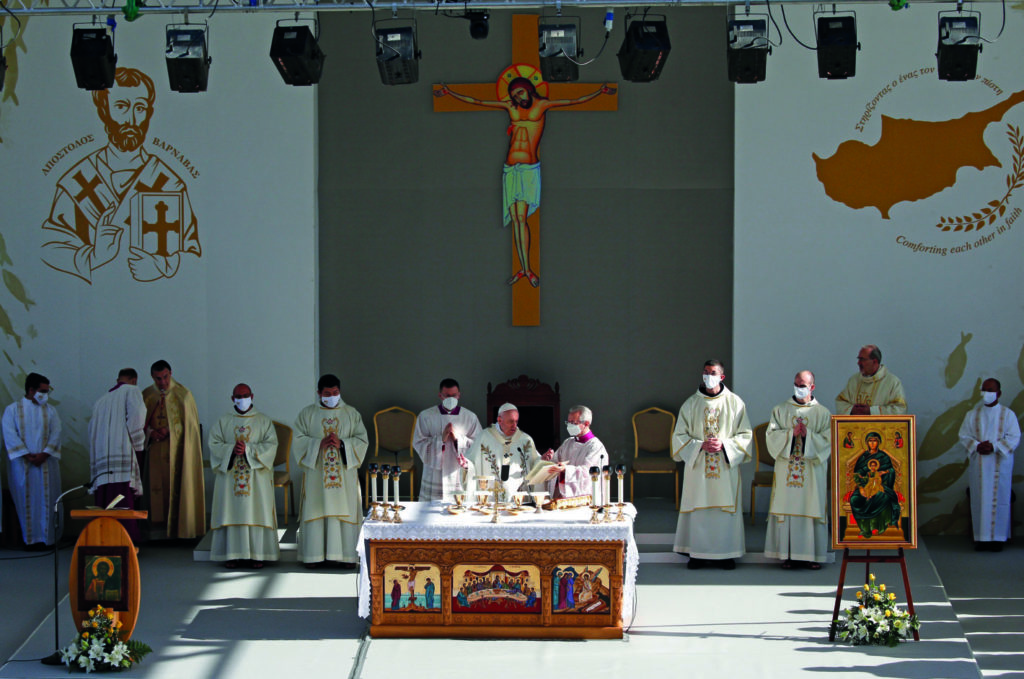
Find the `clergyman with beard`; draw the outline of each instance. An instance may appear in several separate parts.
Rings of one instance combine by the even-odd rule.
[[[143,72],[129,68],[117,68],[112,89],[93,92],[92,98],[109,143],[76,163],[59,178],[49,216],[42,226],[51,240],[43,246],[43,261],[53,268],[71,274],[91,283],[95,270],[115,260],[124,251],[127,267],[135,280],[150,281],[176,275],[184,254],[201,255],[196,219],[192,211],[185,183],[165,162],[145,150],[144,143],[154,110],[155,90],[153,81]]]

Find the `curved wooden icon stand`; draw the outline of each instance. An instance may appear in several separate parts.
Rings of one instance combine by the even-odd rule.
[[[149,512],[138,510],[125,510],[84,509],[71,511],[71,519],[92,519],[84,528],[75,546],[71,561],[69,583],[69,599],[76,630],[80,630],[83,622],[97,605],[113,609],[114,620],[121,622],[125,639],[130,639],[137,620],[141,597],[139,565],[133,542],[119,520],[145,519]]]

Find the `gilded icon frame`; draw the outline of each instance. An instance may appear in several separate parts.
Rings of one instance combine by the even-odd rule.
[[[916,424],[914,415],[888,415],[866,416],[839,415],[831,417],[832,450],[830,508],[833,549],[916,549],[918,539],[916,447]]]

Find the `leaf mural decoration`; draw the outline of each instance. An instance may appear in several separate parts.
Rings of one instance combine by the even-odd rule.
[[[13,263],[7,251],[6,243],[3,237],[2,233],[0,233],[0,265],[12,265]]]
[[[968,215],[952,217],[940,217],[939,221],[935,226],[943,231],[968,232],[975,230],[980,230],[987,225],[992,224],[997,216],[1001,216],[1005,213],[1006,205],[1015,190],[1021,187],[1024,182],[1024,136],[1021,135],[1019,127],[1009,124],[1007,134],[1013,150],[1013,170],[1006,178],[1007,191],[1001,199],[989,201],[985,207]]]
[[[918,495],[917,501],[919,505],[926,504],[932,504],[940,502],[940,498],[935,496],[928,496]]]
[[[970,524],[970,511],[966,496],[956,504],[951,512],[933,517],[932,519],[920,526],[921,533],[927,535],[953,534],[964,535],[969,534]]]
[[[5,285],[14,298],[25,306],[26,311],[36,303],[28,297],[27,291],[18,276],[8,269],[4,269],[2,273],[3,280]]]
[[[1022,347],[1018,357],[1017,364],[1018,375],[1021,382],[1024,383],[1024,344]]]
[[[977,379],[970,397],[957,403],[949,409],[935,418],[925,435],[918,450],[918,460],[937,459],[959,442],[959,431],[965,417],[980,399],[980,391],[982,380]]]
[[[1024,422],[1024,390],[1022,390],[1012,401],[1009,405],[1009,407],[1017,416],[1019,422]]]
[[[18,348],[21,348],[22,344],[22,338],[14,331],[12,322],[5,309],[0,304],[0,329],[5,335],[14,339]]]
[[[966,345],[973,337],[973,333],[965,333],[961,332],[961,338],[960,342],[948,356],[945,368],[945,384],[947,388],[953,388],[963,376],[967,361]]]
[[[965,458],[962,462],[952,463],[944,465],[935,470],[931,475],[919,481],[918,488],[918,493],[934,493],[945,490],[951,486],[964,475],[968,467],[968,460]]]

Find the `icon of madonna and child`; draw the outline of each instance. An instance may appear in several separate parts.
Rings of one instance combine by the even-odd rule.
[[[845,540],[873,539],[896,540],[901,541],[906,539],[901,520],[906,499],[901,490],[902,474],[900,461],[882,449],[883,436],[876,431],[870,431],[864,436],[865,449],[857,455],[850,458],[846,465],[847,491],[843,497],[844,504],[849,504],[849,514],[846,518],[846,529],[841,533]]]

